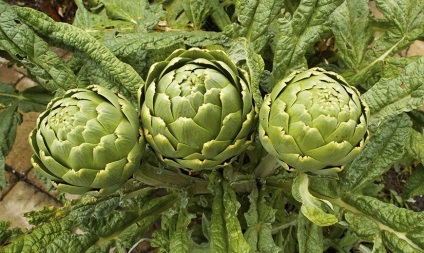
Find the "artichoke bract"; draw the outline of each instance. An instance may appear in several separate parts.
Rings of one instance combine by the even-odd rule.
[[[272,155],[289,166],[289,170],[304,172],[313,172],[318,173],[325,170],[338,171],[355,158],[363,148],[369,135],[367,129],[369,110],[367,106],[360,98],[360,94],[355,88],[348,85],[340,75],[320,68],[315,68],[302,72],[296,72],[277,83],[270,94],[266,96],[259,113],[259,138],[265,149]]]
[[[30,143],[34,151],[32,158],[33,166],[48,178],[52,180],[53,184],[61,191],[76,194],[90,193],[103,195],[112,193],[122,186],[139,166],[145,143],[140,131],[138,115],[134,106],[123,97],[114,93],[103,87],[93,85],[83,89],[71,89],[62,97],[54,99],[48,104],[46,111],[39,116],[36,127],[30,134]]]
[[[149,71],[144,92],[140,88],[140,116],[145,137],[147,142],[163,162],[168,165],[193,171],[218,168],[230,163],[251,144],[253,137],[253,132],[255,121],[255,108],[250,90],[248,77],[246,72],[236,66],[223,51],[192,48],[188,50],[181,49],[174,52],[165,60],[154,64]]]

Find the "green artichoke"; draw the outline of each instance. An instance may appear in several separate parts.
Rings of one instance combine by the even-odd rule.
[[[360,98],[360,94],[354,87],[350,87],[340,75],[320,68],[315,68],[302,72],[297,72],[280,81],[266,97],[259,113],[259,137],[262,144],[269,153],[281,161],[290,166],[290,170],[305,172],[321,173],[325,169],[340,170],[357,156],[362,149],[368,136],[367,126],[369,114],[369,110],[366,104]]]
[[[176,50],[165,60],[152,65],[148,74],[144,94],[140,91],[140,115],[143,129],[146,140],[161,160],[168,165],[193,171],[218,168],[230,163],[252,143],[253,137],[252,133],[255,125],[255,108],[249,86],[247,73],[235,65],[224,52],[216,50],[210,51],[193,48],[189,50]]]
[[[33,166],[48,178],[52,180],[54,185],[61,191],[76,194],[81,194],[89,192],[96,194],[110,194],[122,186],[139,166],[144,147],[144,137],[140,137],[139,120],[135,107],[124,98],[102,87],[93,85],[85,89],[77,89],[69,90],[63,97],[54,99],[48,104],[46,111],[39,116],[36,127],[31,133],[29,139],[34,151],[32,158]]]

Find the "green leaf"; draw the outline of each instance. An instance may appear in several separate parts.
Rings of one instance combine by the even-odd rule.
[[[388,120],[380,125],[375,133],[372,134],[371,137],[358,157],[353,161],[351,165],[344,170],[340,175],[340,179],[342,191],[347,192],[354,192],[361,189],[379,177],[388,170],[393,163],[402,158],[404,151],[404,147],[411,128],[412,124],[409,118],[406,114],[401,114]]]
[[[260,55],[255,52],[253,43],[251,43],[242,37],[233,40],[232,45],[229,51],[230,58],[237,64],[246,61],[249,72],[250,82],[250,88],[256,105],[259,109],[261,107],[263,100],[262,95],[260,89],[262,76],[264,72],[264,68],[265,66],[264,61]]]
[[[176,197],[171,194],[159,197],[155,197],[152,190],[140,188],[140,184],[131,180],[124,188],[122,198],[118,195],[107,196],[103,198],[85,197],[75,200],[61,208],[49,208],[36,212],[32,212],[26,215],[35,224],[42,223],[24,235],[11,239],[8,245],[0,249],[0,252],[56,252],[66,250],[70,252],[109,252],[113,248],[119,252],[128,249],[143,237],[158,219],[161,213],[167,210],[174,205]],[[81,233],[76,234],[73,232],[78,229]]]
[[[373,220],[369,218],[365,215],[349,212],[345,213],[345,218],[349,225],[349,229],[355,232],[358,237],[365,241],[374,243],[373,252],[378,253],[385,253],[386,251],[383,244],[382,240],[383,240],[379,229],[377,224],[373,222]]]
[[[409,155],[415,159],[420,161],[422,165],[423,163],[424,165],[424,134],[412,129],[410,135],[409,140],[406,146],[406,150]]]
[[[419,196],[420,195],[424,195],[424,183],[423,185],[424,179],[424,167],[421,163],[413,172],[406,182],[403,188],[404,193],[409,197]]]
[[[268,252],[272,253],[281,252],[283,250],[276,245],[272,236],[272,225],[275,220],[275,211],[267,202],[265,198],[269,197],[269,194],[262,188],[259,193],[257,188],[254,188],[252,192],[249,195],[249,201],[250,205],[249,209],[245,214],[247,225],[248,228],[244,234],[245,240],[249,243],[250,247],[250,252],[262,252],[266,253]]]
[[[298,173],[293,183],[292,190],[293,197],[298,201],[302,203],[301,210],[302,214],[306,217],[312,222],[319,226],[329,226],[334,224],[338,222],[338,218],[333,214],[333,207],[330,202],[323,199],[320,199],[312,195],[309,191],[309,179],[307,174],[303,173]]]
[[[22,123],[22,115],[18,111],[17,105],[13,105],[2,111],[0,109],[0,140],[2,140],[0,143],[0,189],[5,187],[7,183],[5,177],[4,178],[5,172],[5,158],[9,153],[15,141],[17,131],[17,127]]]
[[[357,69],[362,61],[372,36],[370,13],[368,5],[369,0],[347,0],[337,8],[330,16],[331,25],[331,29],[335,37],[335,42],[337,46],[337,54],[343,61],[349,69]]]
[[[221,4],[220,0],[208,0],[209,4],[212,6],[212,10],[211,17],[214,22],[220,29],[222,31],[226,30],[226,29],[230,24],[231,26],[231,21],[229,17],[224,8],[224,3]]]
[[[0,83],[0,100],[4,103],[10,105],[18,105],[19,110],[23,112],[29,112],[34,111],[41,112],[45,110],[46,106],[54,96],[41,86],[36,86],[26,89],[22,93],[15,89],[10,85]]]
[[[16,9],[2,1],[0,3],[0,48],[7,51],[11,57],[20,62],[36,77],[39,83],[49,90],[53,91],[57,89],[66,90],[72,88],[77,87],[78,83],[76,77],[70,68],[66,66],[65,62],[57,54],[51,50],[50,45],[46,42],[18,16],[16,10],[25,11],[23,8]]]
[[[155,33],[142,33],[122,34],[116,37],[104,41],[104,43],[118,58],[134,67],[142,76],[146,76],[149,68],[156,62],[163,60],[175,50],[179,48],[185,48],[185,46],[196,47],[205,47],[211,45],[227,45],[229,38],[221,33],[201,31],[184,32],[176,31],[169,31],[171,32]]]
[[[328,16],[344,1],[340,0],[326,0],[322,1],[314,0],[303,0],[291,17],[287,13],[285,18],[280,20],[279,28],[274,43],[274,54],[272,74],[272,82],[274,85],[280,80],[295,70],[304,69],[308,68],[307,60],[305,57],[306,52],[318,41],[319,41],[325,32],[329,30],[328,24],[329,24]]]
[[[107,47],[103,45],[94,38],[80,29],[74,26],[65,23],[55,22],[44,14],[31,9],[20,8],[16,8],[19,18],[43,36],[57,43],[73,50],[83,52],[99,66],[96,66],[103,71],[118,84],[114,89],[114,91],[118,92],[129,98],[133,98],[134,102],[136,99],[138,88],[144,85],[144,81],[133,68],[129,65],[120,61]]]
[[[403,112],[407,112],[420,107],[424,104],[424,85],[422,85],[422,81],[424,78],[424,74],[422,70],[424,67],[424,57],[421,57],[416,61],[406,66],[404,72],[396,78],[392,79],[382,79],[378,82],[362,96],[362,97],[369,106],[371,114],[370,124],[373,124],[380,120],[394,116]]]
[[[381,11],[385,18],[376,23],[376,28],[382,32],[374,41],[371,50],[367,51],[361,63],[352,69],[348,69],[343,75],[351,85],[361,85],[365,83],[367,79],[371,78],[379,67],[388,58],[394,55],[418,39],[422,38],[424,22],[424,2],[420,0],[376,0],[377,8]]]
[[[299,244],[299,253],[318,252],[323,252],[323,237],[322,228],[317,225],[313,223],[301,213],[300,213],[298,217],[297,235],[297,239]]]
[[[424,252],[424,238],[422,233],[424,226],[424,213],[420,212],[416,212],[402,208],[397,207],[392,204],[385,203],[372,197],[357,195],[348,195],[341,199],[331,200],[332,203],[343,207],[347,211],[346,218],[350,224],[352,229],[363,239],[369,241],[374,241],[381,237],[384,245],[394,252]]]
[[[278,14],[283,6],[283,1],[271,0],[267,0],[261,1],[257,0],[253,1],[244,0],[236,2],[236,14],[238,23],[234,23],[232,29],[236,36],[234,37],[245,37],[248,42],[252,43],[254,52],[257,53],[261,52],[269,41],[271,35],[268,27]]]
[[[105,32],[137,32],[151,30],[156,27],[159,21],[165,14],[160,5],[150,5],[147,0],[138,1],[136,0],[119,1],[115,0],[106,0],[96,1],[97,7],[96,9],[101,9],[101,11],[92,12],[87,10],[82,0],[77,0],[76,3],[78,7],[73,24],[74,25],[95,36],[98,38],[102,38],[106,37]]]
[[[188,225],[189,225],[192,219],[197,216],[189,213],[187,207],[188,202],[188,198],[185,194],[181,194],[180,199],[181,199],[179,205],[178,212],[175,214],[177,218],[174,230],[172,233],[170,240],[170,252],[190,252],[190,241]]]
[[[222,177],[218,172],[214,171],[210,176],[210,188],[214,195],[211,220],[210,231],[211,236],[210,247],[211,252],[229,252],[233,253],[244,252],[249,252],[250,247],[244,238],[241,229],[240,221],[238,219],[237,212],[240,207],[240,204],[237,199],[234,190],[230,187],[229,182],[222,178]]]
[[[202,26],[204,22],[211,12],[212,8],[209,2],[210,1],[196,0],[183,0],[183,3],[182,3],[184,10],[187,15],[189,19],[193,24],[195,28],[200,29]]]

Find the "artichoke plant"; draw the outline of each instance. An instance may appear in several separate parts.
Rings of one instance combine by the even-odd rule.
[[[350,87],[340,75],[320,68],[314,68],[303,72],[296,72],[279,82],[265,99],[259,113],[259,137],[265,149],[276,158],[288,165],[290,170],[305,172],[322,173],[324,169],[335,170],[340,170],[357,156],[364,146],[368,135],[367,126],[369,110],[366,104],[361,100],[358,92],[354,87]]]
[[[146,82],[145,91],[140,90],[140,108],[142,126],[146,140],[161,160],[168,165],[193,171],[222,167],[230,163],[251,144],[253,137],[252,132],[255,125],[255,108],[252,98],[247,73],[235,65],[224,52],[217,50],[210,51],[193,48],[189,50],[178,49],[166,59],[151,66]]]
[[[124,98],[102,87],[93,85],[85,89],[76,89],[70,90],[62,97],[54,99],[48,104],[46,111],[39,116],[36,128],[30,133],[30,143],[34,151],[32,162],[35,168],[51,180],[58,189],[65,192],[76,194],[81,194],[89,192],[97,194],[109,194],[120,188],[139,166],[142,153],[144,149],[144,138],[140,136],[138,115],[134,106]]]

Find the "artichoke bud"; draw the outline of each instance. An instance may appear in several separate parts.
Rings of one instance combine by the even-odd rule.
[[[34,152],[31,160],[34,167],[52,181],[59,190],[74,194],[90,193],[103,195],[113,193],[122,186],[139,166],[145,143],[144,137],[140,135],[140,128],[138,116],[135,107],[123,97],[114,93],[103,87],[93,85],[83,89],[74,89],[67,91],[63,97],[53,99],[48,105],[46,111],[39,115],[36,127],[30,134],[29,140]]]
[[[360,99],[360,95],[356,88],[349,86],[340,75],[320,68],[314,68],[301,72],[296,72],[277,83],[270,94],[266,96],[259,112],[259,137],[262,144],[269,153],[284,163],[288,165],[289,170],[304,172],[322,173],[328,170],[335,170],[339,171],[356,157],[363,148],[365,143],[369,136],[367,128],[369,113],[368,106]]]
[[[230,163],[252,143],[255,120],[255,107],[249,85],[249,79],[246,72],[236,66],[223,51],[216,50],[210,51],[193,48],[189,50],[180,49],[175,51],[166,59],[151,66],[143,92],[139,90],[140,117],[144,134],[147,142],[163,162],[171,166],[195,171],[218,168]]]

